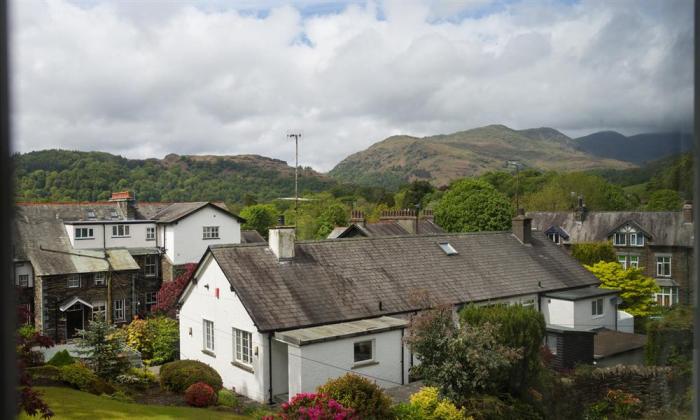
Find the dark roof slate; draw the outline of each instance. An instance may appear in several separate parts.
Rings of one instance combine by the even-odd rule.
[[[340,227],[336,228],[329,234],[328,239],[344,238],[360,236],[367,237],[388,236],[407,235],[412,234],[396,221],[392,220],[381,220],[383,221],[362,224],[354,223],[345,228]],[[426,219],[421,219],[418,224],[418,234],[432,234],[445,233],[445,231],[433,222]]]
[[[594,357],[597,359],[608,357],[625,352],[642,348],[646,345],[647,339],[645,335],[603,329],[598,331],[594,339]]]
[[[265,243],[267,242],[261,234],[255,230],[241,230],[241,243]]]
[[[599,283],[597,279],[541,233],[534,233],[532,245],[523,245],[509,232],[463,234],[417,235],[296,242],[295,259],[279,262],[266,245],[245,245],[213,246],[209,250],[261,331],[284,330],[408,312],[420,309],[415,298],[417,293],[427,292],[434,301],[455,304],[587,286]],[[438,247],[438,242],[448,242],[458,251],[458,255],[448,256]]]
[[[640,227],[652,238],[651,243],[653,245],[693,247],[693,223],[684,223],[682,212],[635,212],[625,211],[611,212],[588,212],[583,222],[577,221],[573,212],[530,212],[526,215],[532,218],[532,228],[541,231],[545,231],[554,225],[564,230],[568,234],[570,243],[594,242],[607,240],[609,234],[619,227],[624,226],[627,222],[632,222]]]

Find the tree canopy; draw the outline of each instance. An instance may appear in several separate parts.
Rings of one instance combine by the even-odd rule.
[[[644,275],[642,269],[636,268],[630,268],[624,269],[618,262],[599,262],[593,265],[585,265],[585,267],[601,280],[601,288],[620,290],[620,296],[624,302],[619,307],[635,317],[644,317],[656,314],[659,309],[653,296],[661,290],[654,279]]]
[[[242,229],[254,229],[265,238],[267,238],[269,229],[277,223],[278,215],[278,211],[274,206],[267,204],[256,204],[243,208],[240,212],[240,216],[247,220]]]
[[[578,243],[572,244],[571,249],[572,256],[582,264],[587,265],[593,265],[601,261],[608,262],[617,262],[617,256],[614,248],[610,242],[606,241],[604,242]]]
[[[505,195],[497,191],[493,186],[482,180],[472,179],[465,179],[452,184],[442,197],[435,207],[434,211],[436,223],[449,232],[501,231],[510,229],[513,209],[509,200]]]

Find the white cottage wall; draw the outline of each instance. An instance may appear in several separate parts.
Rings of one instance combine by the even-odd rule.
[[[241,243],[240,225],[238,221],[224,212],[210,207],[206,207],[170,225],[166,233],[166,242],[167,254],[175,265],[199,261],[209,245]],[[219,239],[203,239],[203,230],[204,226],[219,226]],[[172,229],[172,238],[167,237]]]
[[[15,263],[15,285],[17,285],[19,281],[19,275],[28,275],[28,287],[34,287],[34,281],[33,268],[30,262],[25,262],[23,263]]]
[[[590,299],[577,300],[575,303],[574,324],[575,328],[586,329],[590,330],[598,328],[607,328],[613,330],[615,329],[616,313],[615,305],[611,301],[615,296],[608,295]],[[597,316],[592,314],[592,302],[598,299],[602,299],[603,303],[603,314]]]
[[[541,311],[544,317],[546,325],[551,325],[572,328],[574,327],[574,302],[566,300],[556,299],[548,297],[541,297]]]
[[[191,285],[179,313],[180,327],[180,345],[181,359],[198,360],[211,366],[221,375],[225,387],[229,388],[233,387],[237,392],[257,401],[265,403],[268,399],[267,378],[269,374],[267,370],[267,335],[259,333],[252,320],[236,294],[230,289],[230,285],[217,263],[210,257],[202,267],[196,282]],[[249,370],[234,365],[233,328],[235,328],[252,333],[253,363]],[[203,319],[214,322],[214,353],[210,354],[204,352],[203,331]],[[216,297],[217,288],[220,296]]]
[[[342,376],[348,372],[364,375],[382,387],[387,388],[401,385],[402,375],[407,378],[409,365],[404,362],[403,367],[401,361],[402,337],[400,329],[386,332],[305,345],[298,347],[289,344],[289,395],[292,396],[300,392],[313,392],[320,385],[326,383],[329,379]],[[354,366],[353,355],[355,342],[368,340],[374,340],[374,363],[363,366]],[[404,360],[408,360],[408,354],[404,349]]]

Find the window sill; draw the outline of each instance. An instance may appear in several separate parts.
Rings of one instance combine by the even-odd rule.
[[[93,240],[96,238],[94,237],[88,237],[84,238],[75,238],[75,240]]]
[[[209,350],[204,349],[200,350],[205,354],[211,357],[216,357],[215,353]]]
[[[202,238],[202,240],[220,240],[220,238]]]
[[[603,314],[599,315],[592,315],[592,319],[600,319],[605,317],[605,315]]]
[[[357,362],[352,365],[352,369],[360,368],[370,366],[377,365],[380,363],[377,361],[373,360],[369,360],[367,361]]]
[[[115,239],[130,238],[132,237],[130,236],[113,236],[110,238]]]
[[[236,361],[232,361],[231,364],[231,365],[247,372],[252,373],[254,374],[255,372],[252,366]]]

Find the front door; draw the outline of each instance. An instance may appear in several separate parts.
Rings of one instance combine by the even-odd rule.
[[[66,319],[67,339],[73,338],[77,336],[77,331],[83,329],[84,329],[84,307],[81,303],[77,303],[70,308],[65,311]]]

